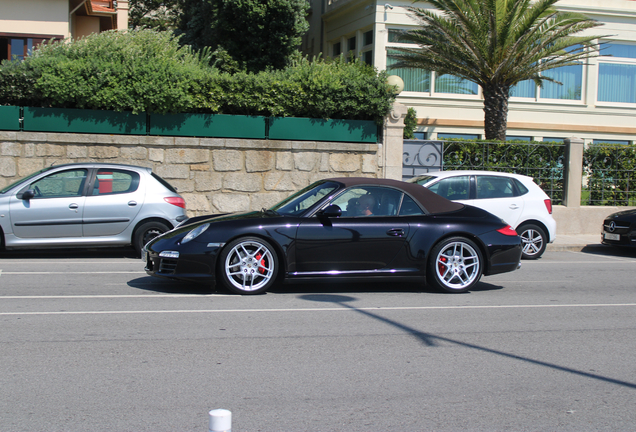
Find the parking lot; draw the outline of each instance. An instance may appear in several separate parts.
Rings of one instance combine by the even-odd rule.
[[[209,409],[224,408],[233,412],[233,431],[450,431],[467,430],[490,431],[565,431],[632,430],[636,420],[633,402],[636,391],[636,282],[636,253],[601,249],[579,252],[548,252],[538,261],[524,261],[520,271],[484,278],[476,290],[462,295],[440,294],[418,284],[286,285],[259,296],[238,296],[195,285],[150,278],[143,272],[143,263],[128,249],[66,253],[3,253],[0,257],[0,356],[1,365],[0,429],[10,431],[125,431],[206,431]]]

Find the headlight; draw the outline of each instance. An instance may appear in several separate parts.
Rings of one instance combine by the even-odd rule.
[[[208,229],[210,225],[209,223],[205,223],[192,230],[182,239],[181,244],[184,244],[194,239],[200,235]]]

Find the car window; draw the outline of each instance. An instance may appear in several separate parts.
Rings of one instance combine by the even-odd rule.
[[[331,182],[325,182],[323,183],[316,183],[309,186],[287,198],[274,206],[271,209],[283,215],[298,215],[302,213],[331,193],[338,188],[338,184]]]
[[[133,171],[113,169],[107,168],[109,169],[99,169],[97,173],[97,177],[95,181],[90,195],[107,195],[129,193],[136,191],[138,189],[140,177],[138,173]]]
[[[402,192],[391,188],[372,186],[357,186],[347,190],[336,198],[331,203],[339,206],[343,213],[342,217],[386,216],[396,216],[398,213],[398,207],[403,194]]]
[[[77,169],[58,172],[44,177],[30,184],[27,189],[33,189],[35,193],[34,198],[53,198],[81,196],[87,176],[87,169]]]
[[[455,177],[450,177],[442,179],[436,183],[428,187],[428,189],[445,198],[452,200],[465,200],[469,199],[470,185],[469,176],[459,176]]]
[[[476,181],[477,193],[476,198],[479,199],[505,198],[515,196],[513,183],[513,179],[507,177],[491,176],[476,176]]]
[[[517,188],[518,196],[521,196],[527,194],[529,191],[519,180],[515,179],[513,179],[516,187]]]
[[[405,194],[399,211],[399,216],[417,215],[425,214],[412,198]]]

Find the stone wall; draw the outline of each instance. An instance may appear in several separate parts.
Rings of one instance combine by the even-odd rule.
[[[13,132],[0,132],[0,188],[47,166],[78,162],[108,162],[147,166],[174,186],[185,199],[189,216],[213,213],[252,210],[268,207],[317,179],[344,176],[382,177],[382,144],[335,143],[331,142],[249,140],[212,138],[195,138],[107,135]]]

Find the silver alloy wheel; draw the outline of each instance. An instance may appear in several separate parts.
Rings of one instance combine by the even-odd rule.
[[[439,281],[451,290],[463,290],[470,286],[480,275],[480,259],[479,255],[471,245],[461,241],[456,241],[449,243],[442,248],[436,257],[435,268]]]
[[[246,240],[235,245],[229,252],[225,261],[225,273],[229,282],[240,291],[250,292],[258,290],[265,286],[275,275],[275,261],[269,248],[257,241],[253,240]]]
[[[543,250],[544,240],[542,233],[537,230],[530,228],[523,230],[520,236],[522,240],[522,253],[528,257],[532,257],[538,254]]]

